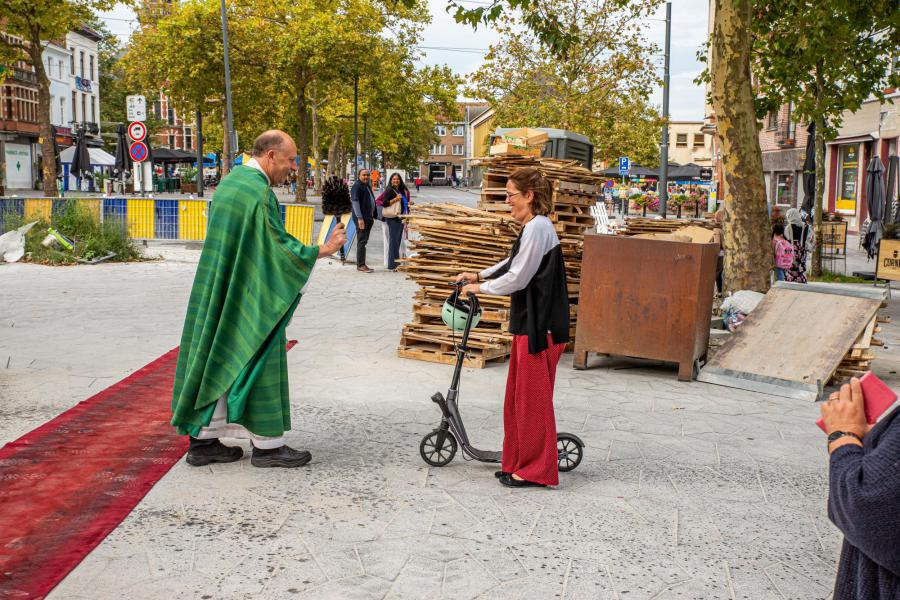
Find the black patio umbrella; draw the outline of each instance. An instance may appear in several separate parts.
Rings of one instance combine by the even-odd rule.
[[[805,153],[805,158],[803,166],[803,179],[804,199],[800,209],[812,216],[815,203],[816,171],[815,156],[815,140],[816,134],[815,123],[811,122],[807,128],[808,136]]]
[[[72,162],[71,172],[78,180],[79,190],[81,186],[81,179],[90,174],[91,172],[90,158],[86,142],[86,134],[84,129],[82,128],[76,142],[75,150]]]
[[[116,132],[115,163],[113,167],[113,174],[117,177],[127,176],[130,171],[130,166],[129,145],[126,134],[126,126],[121,123],[117,125]]]
[[[876,156],[871,159],[867,168],[866,195],[868,205],[869,225],[863,244],[866,249],[869,260],[874,258],[877,254],[880,241],[882,237],[885,202],[884,175],[884,168],[880,157]]]
[[[896,156],[890,156],[887,171],[886,198],[886,202],[885,223],[896,223],[900,218],[900,189],[898,189],[898,174],[900,174],[900,157]]]

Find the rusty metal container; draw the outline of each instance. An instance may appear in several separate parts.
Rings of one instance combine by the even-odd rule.
[[[586,369],[589,352],[678,363],[678,379],[688,381],[693,377],[696,360],[705,358],[709,342],[710,321],[714,291],[718,245],[605,235],[585,234],[574,364],[575,369]]]

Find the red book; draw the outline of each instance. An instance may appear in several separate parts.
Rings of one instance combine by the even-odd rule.
[[[868,371],[860,378],[860,382],[862,389],[866,419],[869,424],[874,424],[883,413],[894,404],[897,398],[897,394],[890,389],[886,384],[870,371]],[[816,423],[823,431],[826,431],[822,418],[819,418]]]

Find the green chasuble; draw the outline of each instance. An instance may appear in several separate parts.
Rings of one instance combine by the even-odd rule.
[[[285,329],[297,305],[318,255],[318,247],[304,245],[285,231],[276,197],[262,172],[248,166],[237,166],[216,188],[210,210],[207,234],[194,281],[181,341],[172,400],[173,424],[181,434],[198,435],[201,428],[209,424],[218,399],[227,391],[228,423],[239,423],[257,436],[278,437],[291,427],[287,371]]]

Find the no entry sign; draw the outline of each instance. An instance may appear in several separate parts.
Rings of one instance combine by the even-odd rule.
[[[148,156],[148,148],[144,142],[137,141],[132,143],[129,149],[129,154],[133,161],[137,162],[141,162],[145,160]]]
[[[147,132],[146,126],[141,122],[131,122],[128,127],[128,134],[131,139],[136,142],[140,142],[144,140],[146,136]]]

